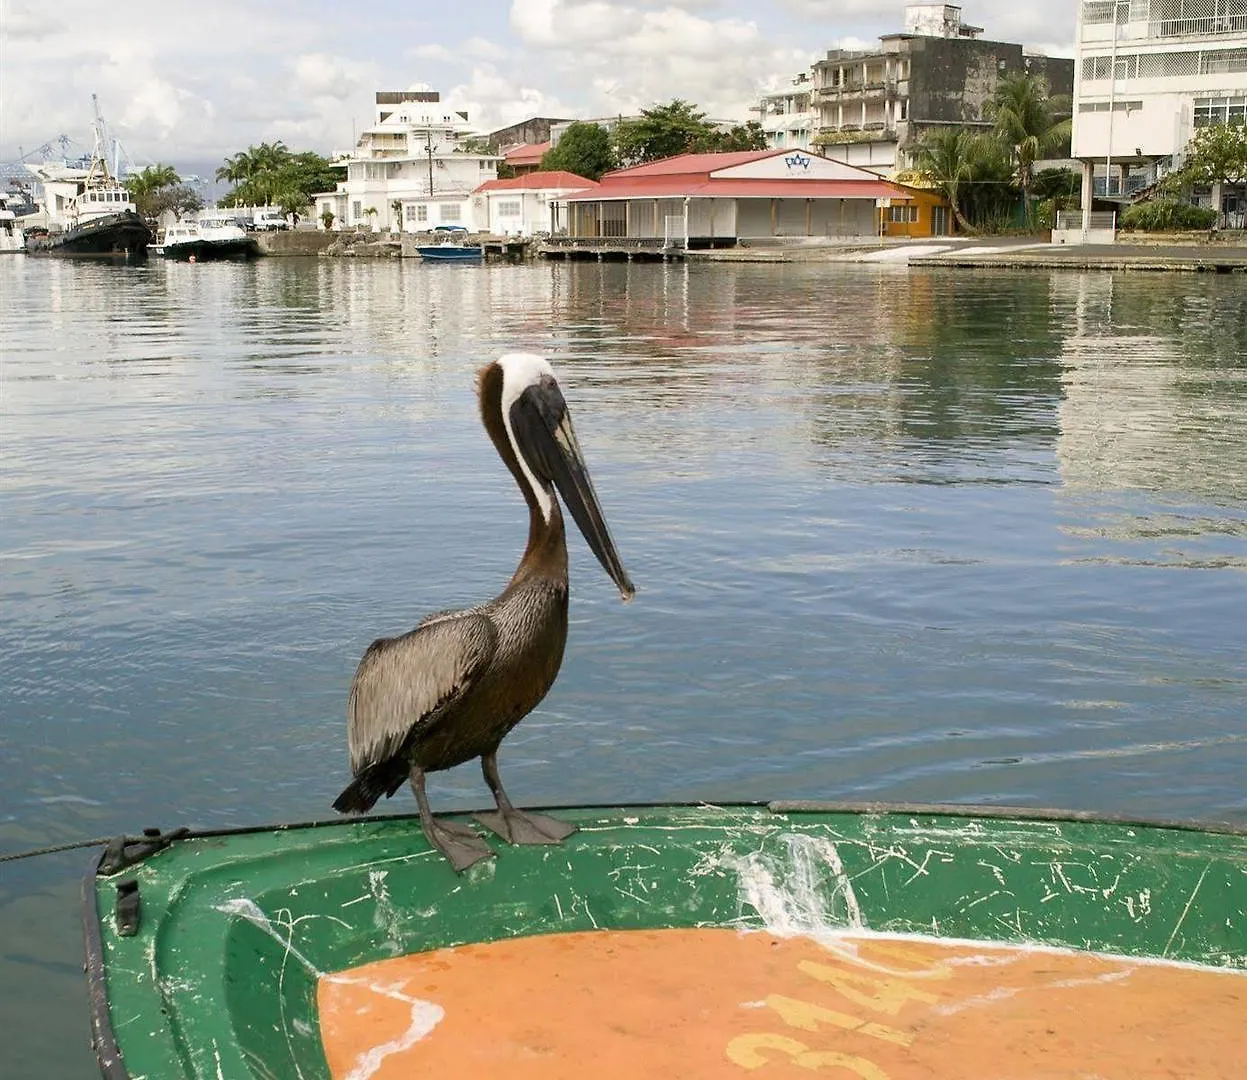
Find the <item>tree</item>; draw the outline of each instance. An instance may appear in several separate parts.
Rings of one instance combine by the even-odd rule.
[[[976,159],[980,154],[979,138],[966,129],[949,128],[929,133],[918,148],[915,161],[919,175],[938,190],[948,201],[958,225],[968,233],[978,233],[964,213],[962,195],[964,187],[974,178]]]
[[[171,165],[154,164],[127,178],[124,185],[131,196],[139,213],[147,218],[156,219],[167,211],[172,211],[178,219],[188,213],[198,212],[203,206],[203,201],[192,189],[183,184],[177,172]]]
[[[329,160],[313,152],[292,153],[282,142],[266,143],[231,156],[216,172],[216,178],[234,183],[234,188],[219,201],[222,206],[265,205],[279,206],[284,212],[298,214],[306,207],[314,193],[334,189],[339,175]]]
[[[616,168],[616,161],[610,137],[604,129],[593,123],[576,122],[570,125],[561,137],[558,143],[543,155],[540,165],[541,170],[555,171],[564,170],[595,181],[604,173]]]
[[[767,138],[764,130],[758,121],[749,121],[745,124],[733,126],[727,133],[713,129],[706,143],[706,150],[710,152],[747,151],[767,150]]]
[[[1247,179],[1247,127],[1240,124],[1218,124],[1197,128],[1186,149],[1186,160],[1181,170],[1187,184],[1211,185],[1241,182]]]
[[[665,105],[657,105],[643,111],[637,119],[621,121],[617,126],[614,135],[615,150],[621,164],[634,165],[659,160],[705,148],[715,133],[714,126],[706,122],[705,115],[689,103],[679,98]]]
[[[320,217],[325,231],[331,230],[335,220],[335,213],[327,206],[323,208]]]
[[[1009,150],[1018,183],[1022,192],[1024,211],[1029,222],[1031,211],[1031,192],[1035,162],[1059,149],[1070,140],[1072,123],[1069,117],[1057,117],[1058,106],[1064,104],[1049,98],[1046,80],[1020,71],[1006,76],[999,81],[989,113],[994,122],[996,135]]]

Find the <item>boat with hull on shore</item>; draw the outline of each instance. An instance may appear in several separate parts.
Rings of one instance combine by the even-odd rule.
[[[798,1078],[820,1069],[869,1080],[946,1076],[952,1060],[959,1080],[988,1080],[1003,1074],[1082,1075],[1127,1080],[1171,1066],[1175,1075],[1229,1078],[1241,1068],[1241,1020],[1247,1005],[1247,827],[1157,824],[1004,808],[775,803],[769,805],[576,808],[551,811],[579,830],[559,846],[507,847],[457,876],[411,815],[193,834],[186,831],[114,841],[84,881],[84,911],[94,1042],[105,1077],[299,1076],[308,1079],[431,1075],[525,1078],[740,1077],[765,1067],[767,1076]]]
[[[10,208],[7,195],[0,194],[0,254],[7,253],[19,253],[25,250],[25,243],[24,234],[19,224],[17,214]]]

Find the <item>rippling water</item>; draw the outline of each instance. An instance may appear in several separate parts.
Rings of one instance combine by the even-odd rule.
[[[371,638],[408,629],[427,611],[486,599],[506,580],[524,543],[524,505],[475,418],[474,370],[500,352],[524,348],[553,355],[614,534],[639,594],[625,607],[578,537],[573,542],[572,632],[563,674],[548,700],[503,746],[502,771],[517,802],[813,797],[1050,805],[1151,816],[1247,820],[1247,607],[1247,296],[1235,278],[900,270],[886,267],[569,265],[463,267],[268,259],[252,265],[91,266],[13,257],[0,261],[0,852],[154,825],[223,826],[322,817],[345,780],[344,695],[357,659]],[[74,883],[82,854],[0,866],[0,1011],[15,1075],[89,1076]],[[431,784],[435,807],[480,805],[487,795],[471,765]]]

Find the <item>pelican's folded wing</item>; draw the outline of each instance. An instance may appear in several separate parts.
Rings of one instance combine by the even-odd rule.
[[[366,650],[354,676],[348,702],[348,742],[352,771],[358,775],[363,769],[398,755],[414,732],[436,719],[439,713],[462,697],[493,657],[496,646],[496,631],[490,618],[476,611],[467,611],[433,616],[402,637],[377,640]]]

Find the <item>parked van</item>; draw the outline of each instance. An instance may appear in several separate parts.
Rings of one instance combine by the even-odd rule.
[[[253,228],[258,231],[285,230],[290,228],[286,217],[280,210],[257,210],[254,215],[253,222]]]

